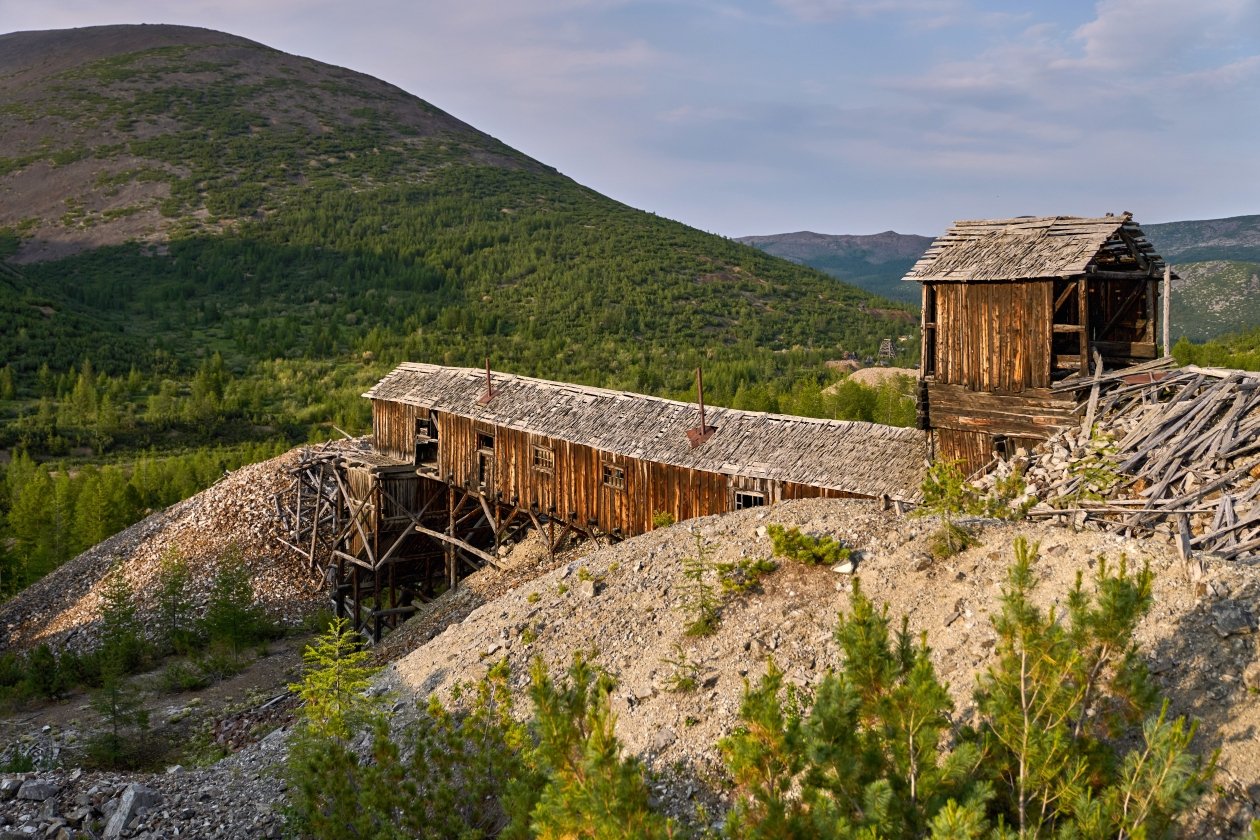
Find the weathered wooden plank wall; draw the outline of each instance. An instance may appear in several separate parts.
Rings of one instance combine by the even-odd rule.
[[[426,409],[402,403],[383,400],[372,400],[373,416],[373,445],[376,451],[387,456],[401,461],[412,462],[415,456],[416,419],[428,419],[428,413]]]
[[[733,510],[735,490],[762,494],[767,504],[783,499],[818,497],[839,498],[865,498],[858,494],[756,478],[730,476],[647,461],[545,436],[497,426],[446,413],[438,414],[439,476],[476,489],[481,483],[483,458],[489,467],[484,493],[566,520],[575,514],[578,525],[585,527],[593,519],[601,531],[619,530],[628,536],[650,531],[654,515],[667,512],[678,521]],[[535,449],[541,450],[536,466]]]
[[[1001,395],[969,391],[962,386],[929,382],[927,388],[930,421],[933,427],[985,432],[1045,440],[1066,426],[1077,422],[1075,401],[1045,389],[1031,389],[1021,394]]]
[[[993,436],[988,433],[955,429],[936,429],[933,433],[935,437],[935,457],[938,462],[957,463],[965,474],[969,474],[990,462],[993,445]]]
[[[1044,388],[1050,385],[1050,354],[1053,317],[1052,282],[1040,281],[933,284],[935,348],[933,354],[936,381],[993,393],[1018,393],[1030,388]]]

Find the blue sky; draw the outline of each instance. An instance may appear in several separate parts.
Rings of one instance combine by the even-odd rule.
[[[587,185],[628,204],[728,236],[808,230],[830,233],[938,233],[954,218],[1133,211],[1140,222],[1211,218],[1260,212],[1260,0],[812,0],[632,2],[613,0],[185,0],[166,4],[130,0],[0,0],[0,31],[136,22],[190,24],[225,30],[291,52],[368,73],[400,86]]]

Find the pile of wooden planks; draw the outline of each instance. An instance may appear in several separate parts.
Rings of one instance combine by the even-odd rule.
[[[1078,377],[1055,386],[1060,391],[1078,390],[1082,410],[1093,423],[1059,435],[1030,456],[1025,475],[1041,503],[1031,511],[1034,516],[1074,515],[1082,522],[1091,521],[1134,535],[1162,532],[1174,538],[1187,558],[1195,551],[1210,552],[1224,559],[1260,562],[1260,373],[1189,366],[1179,368],[1167,358],[1120,370]]]

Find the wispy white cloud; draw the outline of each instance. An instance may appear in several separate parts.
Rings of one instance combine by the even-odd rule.
[[[1260,7],[1252,0],[1146,0],[1139,4],[1126,0],[1099,0],[1095,18],[1079,27],[1072,36],[1081,46],[1080,64],[1090,68],[1131,72],[1154,71],[1160,75],[1181,69],[1182,62],[1195,53],[1233,42],[1244,29],[1260,20]]]
[[[961,0],[774,0],[775,5],[802,21],[818,23],[854,17],[868,17],[887,14],[912,15],[920,20],[931,19],[952,20],[965,5]]]

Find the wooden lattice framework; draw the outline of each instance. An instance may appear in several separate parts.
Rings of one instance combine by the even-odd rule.
[[[484,492],[484,488],[465,486],[366,449],[342,445],[306,450],[292,471],[293,479],[288,488],[274,497],[282,527],[281,543],[307,561],[313,573],[324,577],[335,614],[350,618],[355,628],[377,640],[437,594],[456,587],[463,577],[488,565],[499,565],[498,549],[520,539],[531,526],[541,535],[551,556],[561,547],[579,540],[616,541],[621,535],[602,532],[594,522],[578,522],[576,515],[565,518]]]

